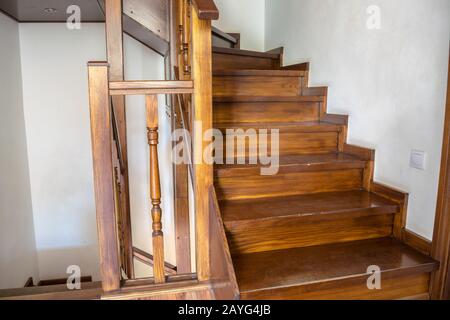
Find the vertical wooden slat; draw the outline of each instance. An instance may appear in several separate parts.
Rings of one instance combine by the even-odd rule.
[[[122,218],[121,220],[124,231],[124,247],[126,259],[126,264],[124,268],[129,278],[134,278],[134,272],[132,250],[131,220],[130,211],[129,184],[127,149],[126,120],[125,103],[125,96],[114,96],[112,99],[115,115],[118,126],[118,133],[121,147],[121,156],[123,163],[123,173],[122,171],[123,181],[121,196]],[[120,81],[124,80],[123,34],[122,17],[122,0],[105,0],[106,29],[107,51],[108,60],[110,68],[109,73],[109,81]]]
[[[94,171],[94,184],[100,256],[100,263],[102,279],[102,287],[105,292],[117,291],[120,287],[120,270],[118,252],[118,247],[116,229],[114,191],[114,181],[112,159],[112,137],[111,118],[109,98],[108,71],[107,63],[89,63],[89,93],[91,124],[91,133]]]
[[[195,199],[196,221],[196,241],[197,267],[198,279],[201,281],[210,279],[210,259],[209,244],[210,240],[209,229],[209,203],[208,196],[209,188],[212,184],[213,176],[213,171],[212,164],[203,163],[203,151],[212,141],[203,139],[204,132],[212,128],[212,58],[211,35],[211,20],[200,20],[195,9],[191,9],[191,15],[192,61],[192,76],[194,83],[193,105],[195,125],[193,129],[194,157],[194,183]],[[198,130],[198,125],[202,125],[202,129]]]
[[[174,199],[175,215],[174,219],[175,227],[175,240],[177,273],[179,274],[187,274],[192,272],[191,263],[190,230],[189,202],[188,191],[188,169],[187,164],[173,164],[174,184]],[[182,37],[183,32],[182,27],[182,5],[184,0],[171,0],[171,40],[171,58],[174,75],[172,80],[184,79],[185,76],[179,74],[179,57],[181,53],[179,49],[183,42]],[[181,109],[184,101],[183,96],[179,95],[172,98],[172,130],[183,129]],[[179,142],[174,141],[173,148]]]
[[[153,232],[152,237],[153,241],[154,273],[155,283],[165,283],[164,251],[164,242],[161,218],[162,220],[161,200],[160,181],[158,157],[158,150],[157,148],[159,140],[158,135],[158,100],[156,95],[148,95],[146,98],[147,120],[148,140],[150,148],[150,195],[152,207],[151,213],[153,222],[152,225]]]

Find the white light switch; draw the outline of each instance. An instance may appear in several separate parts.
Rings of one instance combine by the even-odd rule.
[[[425,170],[426,166],[426,154],[424,151],[416,150],[412,150],[411,152],[410,165],[413,169],[414,168],[421,170]]]

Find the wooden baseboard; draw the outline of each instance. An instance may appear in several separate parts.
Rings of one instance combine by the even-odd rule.
[[[402,231],[402,239],[404,243],[413,248],[429,256],[431,256],[431,254],[432,242],[425,238],[405,228]]]

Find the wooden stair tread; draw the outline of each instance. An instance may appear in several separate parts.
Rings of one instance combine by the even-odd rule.
[[[242,293],[327,282],[338,280],[362,277],[368,277],[367,268],[373,265],[379,266],[382,273],[391,272],[402,272],[406,273],[421,272],[432,272],[437,266],[437,262],[392,238],[377,238],[379,239],[357,241],[344,243],[282,250],[238,255],[233,256],[233,260],[240,290]]]
[[[306,72],[305,71],[289,70],[251,70],[253,69],[245,70],[240,69],[236,70],[219,70],[213,71],[213,76],[242,76],[265,77],[301,77],[305,76]]]
[[[364,168],[366,164],[366,161],[355,156],[339,152],[335,153],[310,154],[290,155],[280,155],[279,159],[280,173],[291,171],[300,172],[298,171],[330,170],[346,168]],[[246,164],[231,164],[237,161],[233,159],[227,161],[225,158],[224,164],[216,164],[214,167],[214,172],[216,177],[228,176],[236,174],[240,176],[244,171],[246,175],[251,174],[259,174],[261,167],[265,167],[268,165],[256,164],[248,164],[248,159]]]
[[[235,48],[214,47],[212,49],[213,54],[214,53],[236,55],[254,57],[262,58],[275,59],[279,59],[279,55],[277,54],[261,52],[246,50]]]
[[[227,123],[225,122],[217,124],[217,128],[222,130],[225,129],[254,129],[258,130],[263,129],[281,129],[289,131],[302,132],[313,132],[317,131],[326,132],[341,131],[342,125],[319,121],[308,121],[306,122],[291,122],[275,123],[250,123],[252,122]]]
[[[313,96],[315,95],[307,96],[253,96],[235,95],[230,96],[214,96],[212,101],[217,103],[238,102],[322,102],[324,98],[323,96]]]
[[[394,213],[398,211],[398,206],[393,202],[377,195],[363,190],[353,190],[355,191],[336,192],[312,194],[293,196],[257,199],[235,200],[223,200],[219,202],[224,221],[226,225],[251,220],[265,220],[274,218],[312,216],[321,216],[351,212],[360,213],[365,210],[371,210],[371,214],[381,214]]]

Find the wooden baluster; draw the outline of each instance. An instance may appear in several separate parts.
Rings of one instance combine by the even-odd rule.
[[[165,283],[164,250],[164,242],[161,219],[162,219],[161,201],[160,180],[158,158],[158,100],[156,95],[147,95],[146,98],[147,120],[148,140],[150,148],[150,195],[152,207],[151,213],[153,222],[152,226],[153,232],[152,236],[153,242],[154,268],[154,273],[155,283]]]
[[[183,42],[183,49],[184,71],[184,75],[188,76],[189,75],[191,74],[190,57],[189,47],[190,37],[190,27],[191,5],[190,0],[184,0],[184,4],[185,10],[184,15]]]

